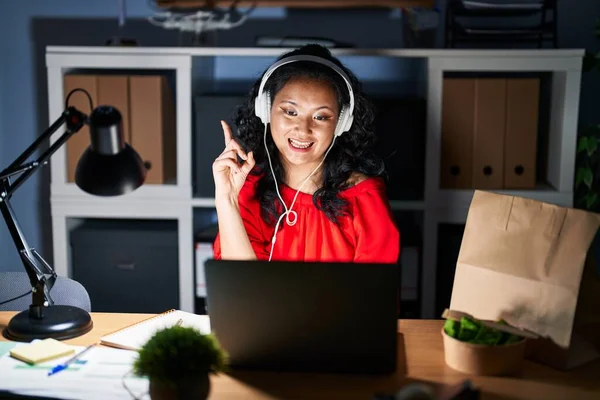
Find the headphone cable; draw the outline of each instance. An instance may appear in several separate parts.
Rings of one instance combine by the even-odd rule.
[[[264,124],[264,144],[270,168],[275,184],[275,186],[278,197],[282,204],[285,210],[280,216],[275,226],[274,233],[271,240],[271,247],[269,255],[269,261],[271,261],[274,247],[279,226],[285,216],[288,226],[295,226],[298,217],[296,211],[293,211],[293,207],[301,190],[304,185],[322,165],[327,155],[335,143],[336,135],[333,136],[332,142],[323,157],[323,158],[316,168],[304,180],[296,192],[289,209],[287,208],[286,204],[281,195],[278,187],[277,178],[275,175],[267,145],[267,124]],[[294,214],[294,219],[290,221],[290,215]]]

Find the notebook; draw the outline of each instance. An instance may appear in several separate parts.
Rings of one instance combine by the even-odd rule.
[[[159,330],[176,325],[181,321],[180,325],[184,327],[192,327],[204,334],[211,333],[209,318],[205,315],[199,315],[179,310],[170,310],[150,318],[112,333],[101,338],[100,343],[105,345],[119,348],[129,350],[139,351],[144,344],[151,338],[153,334]]]
[[[43,340],[35,341],[29,344],[17,346],[10,350],[10,354],[12,357],[33,365],[69,355],[75,352],[74,348],[70,346],[52,338],[48,338]]]

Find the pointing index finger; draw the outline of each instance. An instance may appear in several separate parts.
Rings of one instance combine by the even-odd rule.
[[[227,123],[225,121],[221,120],[222,130],[223,128],[225,142],[225,146],[228,146],[233,138],[231,130]]]

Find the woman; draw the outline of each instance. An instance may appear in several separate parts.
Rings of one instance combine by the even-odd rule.
[[[323,47],[308,45],[282,56],[253,87],[247,101],[239,108],[235,119],[238,131],[235,139],[228,125],[222,120],[226,148],[213,164],[215,198],[219,232],[214,244],[214,257],[226,259],[254,259],[298,261],[361,262],[396,263],[399,255],[400,239],[385,193],[383,162],[372,152],[374,115],[370,105],[363,95],[357,78]],[[298,60],[299,55],[310,60]]]

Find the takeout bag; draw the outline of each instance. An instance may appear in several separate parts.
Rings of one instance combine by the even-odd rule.
[[[600,224],[600,214],[564,207],[529,199],[477,190],[474,194],[469,210],[456,268],[450,307],[485,319],[496,320],[503,319],[511,325],[537,333],[541,338],[534,341],[529,353],[531,358],[561,369],[575,367],[600,356],[596,348],[580,336],[580,331],[588,338],[600,336],[600,325],[585,321],[596,321],[600,308],[583,302],[596,302],[600,295],[599,291],[593,292],[596,283],[591,280],[581,283],[588,250]],[[593,271],[584,275],[594,278]],[[586,263],[589,269],[593,268],[593,263]]]

